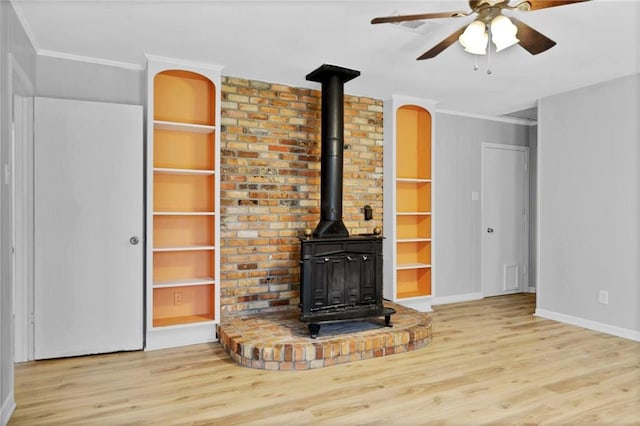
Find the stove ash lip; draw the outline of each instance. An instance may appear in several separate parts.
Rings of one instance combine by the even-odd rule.
[[[314,238],[324,238],[349,237],[349,233],[342,220],[344,129],[344,84],[360,75],[360,71],[329,64],[323,64],[306,76],[307,81],[321,82],[321,200],[320,220],[313,233]]]

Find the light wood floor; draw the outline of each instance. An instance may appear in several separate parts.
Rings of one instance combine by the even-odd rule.
[[[231,362],[217,343],[160,351],[126,353],[27,363],[16,366],[16,409],[10,424],[15,425],[219,424],[294,425],[310,423],[336,425],[375,424],[573,424],[640,424],[640,343],[534,317],[534,295],[515,295],[452,305],[437,306],[433,315],[434,339],[426,348],[417,351],[315,370],[292,372],[256,370],[241,367]]]

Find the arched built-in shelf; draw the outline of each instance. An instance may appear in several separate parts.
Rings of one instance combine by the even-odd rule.
[[[391,117],[385,129],[385,191],[384,234],[386,238],[384,292],[386,299],[424,311],[430,310],[430,299],[432,292],[432,212],[432,117],[429,111],[435,105],[431,102],[395,97],[385,105],[385,117]]]
[[[148,103],[149,125],[147,151],[148,155],[147,276],[147,349],[151,349],[212,341],[216,339],[215,329],[219,319],[219,220],[219,177],[216,172],[219,168],[219,133],[215,130],[219,120],[220,68],[216,66],[203,67],[199,64],[191,67],[182,62],[179,67],[169,61],[150,57],[148,65]]]

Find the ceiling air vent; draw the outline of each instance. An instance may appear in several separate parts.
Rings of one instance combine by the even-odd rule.
[[[416,20],[412,21],[408,21],[396,22],[390,24],[394,27],[410,31],[415,33],[422,34],[426,34],[441,26],[444,23],[434,20]],[[389,16],[407,15],[409,13],[402,11],[394,10]]]
[[[420,27],[427,23],[423,20],[418,20],[416,21],[407,21],[395,23],[393,24],[396,25],[407,28],[411,30],[416,30]]]

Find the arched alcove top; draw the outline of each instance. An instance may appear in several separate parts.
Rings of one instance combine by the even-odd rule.
[[[404,104],[406,105],[401,105],[397,108],[399,109],[408,110],[413,110],[413,111],[425,113],[427,116],[431,117],[431,115],[429,111],[425,108],[421,106],[417,105],[409,104]]]
[[[401,105],[396,112],[396,166],[399,178],[431,179],[431,146],[432,124],[431,115],[425,108],[414,105]]]
[[[182,70],[166,70],[156,74],[154,78],[154,120],[215,126],[215,99],[216,89],[214,83],[207,77],[194,72]]]

